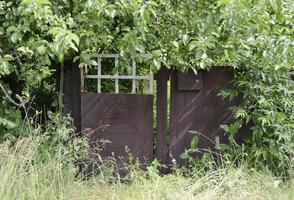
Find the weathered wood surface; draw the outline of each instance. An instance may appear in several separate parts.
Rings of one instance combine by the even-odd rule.
[[[233,105],[240,103],[241,98],[237,99],[232,102],[223,99],[219,94],[221,90],[232,87],[231,82],[233,78],[233,72],[225,68],[215,68],[208,72],[201,72],[196,77],[191,70],[186,74],[174,71],[172,75],[171,92],[171,110],[170,133],[170,141],[169,148],[172,155],[180,164],[185,164],[184,160],[180,159],[180,154],[189,149],[193,135],[188,131],[194,131],[198,132],[199,142],[198,147],[207,149],[210,148],[213,150],[215,137],[218,136],[221,142],[226,142],[227,138],[220,126],[222,124],[226,124],[232,122],[233,118],[233,113],[228,109]],[[249,133],[249,128],[246,127],[241,130],[242,138],[245,138]]]
[[[64,102],[64,107],[63,112],[67,114],[71,114],[74,120],[74,124],[76,129],[76,132],[79,132],[81,129],[81,79],[80,74],[81,76],[80,68],[78,67],[78,63],[74,63],[70,61],[65,62],[64,71],[64,82],[63,86],[64,96],[63,100]]]
[[[222,143],[228,141],[219,124],[229,124],[233,119],[233,115],[229,108],[240,103],[242,99],[238,98],[231,103],[221,98],[218,93],[223,89],[232,87],[233,72],[224,68],[214,68],[208,72],[200,72],[196,77],[191,70],[187,73],[182,73],[174,71],[170,75],[168,70],[162,70],[157,73],[155,77],[157,81],[157,106],[156,137],[155,150],[157,159],[162,163],[168,163],[168,157],[169,153],[181,164],[187,164],[179,157],[184,150],[190,148],[190,144],[193,136],[189,131],[195,131],[199,133],[199,148],[210,148],[213,150],[214,145],[212,141],[217,135]],[[99,153],[104,157],[112,155],[112,152],[126,162],[128,156],[125,150],[126,146],[130,149],[130,153],[142,161],[152,161],[154,149],[153,140],[153,95],[125,94],[116,94],[80,93],[80,71],[76,64],[65,70],[65,112],[74,114],[73,115],[77,130],[82,130],[86,128],[97,129],[92,137],[92,142],[102,139],[109,140],[112,144],[107,144],[105,149]],[[236,140],[239,142],[250,136],[250,123],[241,129]],[[168,110],[167,82],[171,76],[171,82],[170,122],[168,120]],[[96,146],[92,143],[93,148]]]
[[[152,127],[153,111],[153,95],[122,94],[108,94],[86,93],[82,93],[81,102],[82,124],[82,129],[92,128],[96,130],[91,139],[93,145],[95,146],[95,142],[101,140],[109,140],[111,144],[106,144],[106,148],[99,152],[101,156],[105,157],[114,155],[119,160],[127,163],[128,157],[126,150],[126,146],[130,151],[130,152],[135,158],[139,158],[141,162],[151,161],[153,158],[153,131]]]
[[[167,111],[168,107],[167,105],[168,101],[167,95],[168,88],[167,83],[169,79],[169,70],[165,68],[163,68],[156,74],[155,79],[157,80],[157,84],[156,105],[156,136],[156,156],[160,163],[165,164],[166,164],[168,153],[167,139],[168,129],[168,113]]]

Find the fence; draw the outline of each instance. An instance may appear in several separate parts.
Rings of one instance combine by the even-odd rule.
[[[73,112],[76,127],[80,130],[88,128],[95,129],[95,133],[92,138],[92,142],[102,139],[108,139],[111,143],[107,145],[105,149],[100,152],[102,156],[110,156],[114,155],[123,162],[127,161],[126,146],[133,156],[144,162],[150,162],[154,157],[154,151],[157,159],[163,163],[168,164],[173,157],[181,164],[187,164],[180,157],[181,153],[186,149],[190,148],[190,144],[192,137],[191,130],[199,135],[199,148],[209,148],[213,150],[214,146],[213,141],[217,135],[221,142],[226,142],[227,138],[220,126],[222,124],[227,124],[232,121],[233,115],[229,109],[231,106],[239,104],[242,98],[237,98],[231,102],[226,101],[219,96],[219,92],[224,89],[232,87],[231,81],[233,77],[233,72],[226,68],[215,68],[210,71],[199,72],[196,76],[191,70],[185,73],[162,68],[155,76],[150,72],[144,75],[138,75],[136,71],[138,67],[134,59],[131,60],[132,64],[132,75],[122,75],[117,72],[113,75],[103,74],[101,66],[102,59],[107,58],[114,59],[115,64],[113,67],[117,68],[119,63],[119,56],[116,54],[99,54],[95,56],[98,62],[97,70],[97,74],[87,74],[81,73],[75,64],[70,71],[64,74],[67,76],[67,91],[65,99],[66,110]],[[101,92],[101,79],[111,79],[115,80],[115,91],[111,94],[106,94]],[[97,80],[97,91],[93,92],[80,92],[85,79],[93,79]],[[136,85],[138,80],[149,80],[149,94],[136,94]],[[119,88],[119,80],[127,79],[132,81],[132,89],[130,93],[126,94],[121,94]],[[240,131],[238,135],[240,141],[250,136],[249,125],[243,127]],[[154,131],[153,122],[154,117],[156,120],[156,131]],[[81,82],[73,84],[76,79],[82,78]],[[156,106],[156,116],[153,116],[153,107]],[[97,127],[108,125],[107,128],[102,130]],[[153,105],[154,94],[156,97],[156,105]],[[154,79],[156,80],[156,88],[154,91]]]

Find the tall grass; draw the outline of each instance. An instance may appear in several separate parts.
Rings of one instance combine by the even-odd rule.
[[[62,161],[63,155],[56,153],[52,155],[48,152],[47,159],[40,162],[36,163],[40,151],[38,150],[42,142],[43,137],[29,137],[18,140],[13,146],[8,141],[0,145],[0,196],[1,200],[20,199],[38,199],[42,200],[49,199],[122,199],[130,200],[135,199],[203,199],[211,200],[212,199],[294,199],[294,181],[281,182],[282,180],[273,176],[267,171],[258,172],[253,169],[249,170],[245,167],[236,168],[227,166],[201,175],[196,172],[184,177],[180,169],[169,175],[161,176],[151,166],[146,172],[135,167],[131,168],[127,181],[119,181],[119,179],[115,179],[105,171],[101,172],[100,176],[85,180],[81,180],[77,174],[77,169],[70,163],[66,164]]]

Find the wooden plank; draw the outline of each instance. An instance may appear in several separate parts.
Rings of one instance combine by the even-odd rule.
[[[101,57],[98,57],[98,61],[97,74],[97,92],[100,93],[101,93],[101,78],[98,77],[101,76]],[[87,78],[87,74],[85,77]]]
[[[134,58],[132,58],[132,76],[135,77],[136,77],[136,69],[137,71],[136,67],[136,63]],[[131,93],[135,94],[136,92],[136,79],[132,78],[132,89]]]
[[[85,75],[85,78],[96,79],[128,79],[133,80],[131,79],[142,80],[148,80],[153,79],[149,77],[151,76],[139,76],[123,75],[117,75],[119,76],[115,75]]]
[[[102,58],[119,58],[119,54],[94,54],[93,57]]]
[[[149,78],[150,90],[150,94],[152,95],[154,91],[154,76],[152,71],[150,69],[149,76],[150,74]]]
[[[72,86],[72,96],[73,110],[72,112],[73,116],[74,124],[76,128],[76,132],[82,131],[81,130],[81,87],[81,71],[79,67],[79,63],[73,63],[73,70],[72,75],[73,73]]]
[[[169,72],[166,68],[162,68],[156,75],[157,83],[157,93],[156,100],[157,108],[156,106],[157,116],[156,121],[157,125],[157,129],[156,150],[156,156],[158,160],[159,160],[161,164],[166,164],[168,152],[167,141],[167,134],[168,130],[167,125],[167,82],[169,78]]]
[[[116,69],[115,78],[116,76],[115,81],[115,93],[118,94],[119,92],[119,82],[118,75],[119,77],[118,67],[119,61],[118,57],[115,57],[115,67]]]
[[[108,58],[117,58],[115,57],[119,58],[121,56],[118,54],[102,54],[96,53],[95,55],[94,53],[92,57]],[[146,58],[151,56],[152,55],[142,54],[136,54],[132,55],[132,57],[137,58]]]
[[[66,61],[64,69],[65,69],[64,78],[64,100],[63,98],[64,104],[64,113],[67,114],[71,114],[73,118],[75,127],[76,128],[76,132],[79,132],[81,129],[81,109],[80,111],[81,105],[81,72],[79,66],[78,68],[78,63],[73,63],[70,61]]]

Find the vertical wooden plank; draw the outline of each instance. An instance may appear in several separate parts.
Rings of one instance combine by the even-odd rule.
[[[75,128],[76,128],[76,132],[80,132],[81,130],[81,71],[78,63],[73,63],[72,69],[73,67],[72,74],[72,96],[72,106],[73,104],[72,114],[74,122]]]
[[[81,129],[81,72],[79,66],[78,68],[78,63],[72,63],[72,61],[66,61],[65,63],[64,84],[63,86],[64,90],[64,100],[63,98],[64,103],[64,107],[63,112],[66,114],[71,114],[73,118],[74,122],[74,125],[76,129],[76,132],[79,132]]]
[[[150,87],[150,94],[153,95],[154,89],[154,76],[152,71],[150,68],[150,72],[148,73],[150,73],[149,77]]]
[[[133,75],[132,84],[132,92],[130,93],[135,94],[136,92],[136,78],[135,80],[136,72],[136,63],[133,57],[132,59],[132,77]]]
[[[80,79],[81,83],[81,92],[85,92],[86,91],[84,79],[84,73],[82,69],[80,69],[80,73],[81,73],[80,77],[81,81]]]
[[[167,134],[168,130],[167,125],[167,82],[169,78],[169,72],[166,68],[162,68],[156,75],[157,85],[157,109],[156,107],[157,113],[157,133],[156,148],[156,152],[157,158],[162,164],[166,164],[167,158],[167,154],[168,150],[167,145]]]
[[[178,130],[178,126],[177,121],[178,121],[177,116],[177,112],[182,108],[179,108],[178,103],[180,101],[185,98],[183,96],[179,96],[179,95],[177,92],[177,83],[176,76],[177,72],[174,68],[173,70],[171,70],[170,93],[170,110],[169,129],[169,150],[168,150],[173,158],[176,157],[176,159],[178,159],[177,155],[183,152],[181,152],[176,151],[179,149],[173,147],[172,139],[177,138],[176,134]],[[172,163],[170,158],[169,157],[168,163],[170,164]]]
[[[101,74],[101,58],[99,55],[98,60],[98,68],[97,71],[98,69],[97,73],[99,77]],[[97,83],[97,92],[100,93],[101,93],[101,80],[102,79],[98,78]]]
[[[118,69],[116,69],[116,72],[115,77],[116,75],[115,84],[115,93],[118,94],[119,92],[119,84],[118,73]],[[118,68],[118,65],[119,59],[116,55],[115,60],[115,68]]]

